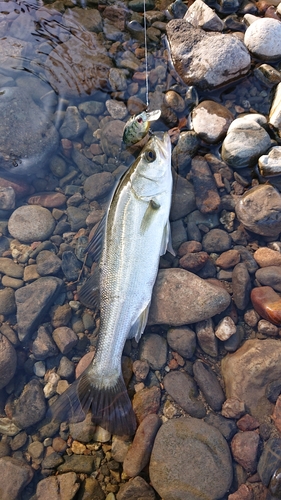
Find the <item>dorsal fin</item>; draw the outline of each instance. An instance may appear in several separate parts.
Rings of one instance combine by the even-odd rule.
[[[82,287],[78,293],[79,299],[83,305],[89,308],[94,310],[99,309],[100,303],[99,277],[99,268],[100,267],[96,266],[95,270]]]

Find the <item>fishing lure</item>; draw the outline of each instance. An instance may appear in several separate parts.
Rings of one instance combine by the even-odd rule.
[[[128,146],[135,144],[143,139],[149,131],[151,121],[155,121],[161,116],[161,110],[155,110],[150,112],[144,111],[137,115],[132,116],[127,122],[124,129],[123,136],[123,142]]]

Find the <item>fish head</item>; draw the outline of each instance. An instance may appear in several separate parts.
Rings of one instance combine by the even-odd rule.
[[[171,142],[168,133],[163,133],[159,132],[151,137],[142,151],[139,158],[138,173],[143,176],[147,178],[152,180],[156,180],[161,178],[166,175],[166,173],[171,171]]]

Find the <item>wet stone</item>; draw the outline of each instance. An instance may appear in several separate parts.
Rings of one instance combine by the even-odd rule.
[[[228,500],[253,500],[253,491],[245,484],[241,484],[243,485],[239,486],[238,490],[232,494],[231,493],[228,497]]]
[[[262,247],[257,250],[256,250],[254,254],[254,258],[260,267],[262,268],[270,266],[280,266],[281,264],[281,253],[278,251],[266,247]]]
[[[44,445],[39,441],[35,441],[31,443],[30,444],[28,447],[28,451],[33,459],[38,459],[42,457],[44,450]]]
[[[25,205],[27,206],[22,206],[16,209],[11,216],[8,223],[8,229],[13,238],[23,242],[28,243],[35,241],[47,240],[52,233],[55,225],[55,221],[50,212],[45,208],[34,205]]]
[[[196,208],[194,187],[191,183],[181,176],[177,175],[174,179],[173,185],[172,206],[171,205],[170,220],[172,221],[180,219],[185,216],[191,212]]]
[[[55,277],[43,277],[45,278],[40,278],[34,282],[15,291],[15,297],[17,308],[18,335],[20,340],[23,341],[27,338],[38,324],[40,320],[49,309],[50,306],[58,294],[62,284],[61,280]]]
[[[128,482],[122,484],[118,493],[117,492],[116,500],[135,500],[136,498],[148,500],[155,500],[155,493],[151,486],[141,477],[137,476]]]
[[[32,469],[25,461],[10,457],[2,457],[0,460],[1,486],[1,500],[16,500],[20,497],[22,492],[26,485],[28,485],[32,479],[34,473]]]
[[[12,187],[8,186],[9,187],[0,187],[0,209],[3,210],[11,210],[15,208],[15,193]]]
[[[231,245],[231,237],[227,232],[220,229],[211,229],[203,238],[202,242],[203,250],[209,253],[214,253],[212,252],[218,253],[226,251],[230,249]]]
[[[60,133],[61,137],[66,138],[72,140],[78,137],[84,133],[87,129],[87,124],[82,118],[76,106],[68,106],[66,110],[63,123],[60,128]]]
[[[0,314],[2,314],[5,316],[12,314],[16,311],[15,294],[14,290],[11,288],[5,288],[2,290],[0,290]]]
[[[71,231],[75,232],[84,227],[86,227],[86,218],[88,214],[85,210],[79,208],[79,207],[70,206],[67,208],[67,212],[68,220],[70,224]]]
[[[165,339],[159,335],[155,334],[147,334],[141,339],[140,346],[140,359],[145,360],[149,363],[150,367],[154,370],[158,370],[163,367],[167,360],[167,343]]]
[[[91,421],[91,415],[92,414],[88,413],[84,421],[76,423],[71,423],[69,427],[69,430],[71,435],[74,440],[77,440],[82,443],[87,443],[93,440],[95,436],[96,428],[95,424]]]
[[[174,148],[172,154],[172,164],[175,168],[175,169],[181,173],[185,172],[191,164],[191,160],[196,153],[198,149],[199,145],[199,139],[196,133],[192,131],[185,132],[181,132],[176,146]]]
[[[221,254],[217,259],[216,262],[216,266],[220,267],[222,269],[228,269],[238,264],[240,260],[240,255],[238,251],[239,250],[232,249],[222,253]]]
[[[72,152],[72,158],[74,162],[77,166],[80,171],[86,176],[91,176],[91,175],[101,171],[101,166],[87,158],[84,155],[74,148]]]
[[[274,325],[270,322],[266,320],[260,320],[258,323],[258,332],[268,336],[278,336],[279,331],[278,327]]]
[[[169,345],[173,350],[177,352],[182,356],[186,358],[191,358],[195,352],[196,344],[196,336],[193,330],[187,327],[183,327],[179,328],[172,328],[168,330],[167,337],[167,341]]]
[[[46,404],[44,395],[41,384],[35,379],[29,382],[25,387],[22,393],[15,403],[13,414],[13,420],[19,428],[25,429],[33,425],[42,420],[45,415],[46,409]]]
[[[57,373],[61,378],[70,379],[74,376],[75,370],[75,368],[74,363],[65,356],[63,356],[60,361],[59,364],[57,371]]]
[[[254,307],[257,313],[263,318],[269,321],[278,326],[281,326],[281,301],[280,297],[271,287],[267,286],[263,286],[261,287],[253,288],[251,295],[251,300]]]
[[[49,192],[43,193],[45,192],[41,193],[37,193],[33,195],[32,195],[27,199],[27,203],[31,205],[39,205],[46,208],[55,208],[63,206],[66,202],[66,197],[63,193],[57,192]]]
[[[206,412],[202,401],[198,400],[198,390],[195,382],[191,376],[186,373],[178,371],[172,371],[165,376],[163,381],[165,389],[167,392],[175,401],[178,404],[190,415],[197,418],[202,418],[205,416]]]
[[[60,454],[56,453],[58,452],[54,452],[49,455],[43,460],[41,465],[43,469],[51,469],[56,468],[61,464],[63,463],[63,459]]]
[[[220,411],[225,398],[223,391],[214,372],[205,364],[198,360],[193,364],[194,378],[203,394],[206,401],[214,411]]]
[[[219,414],[215,414],[210,412],[204,419],[205,422],[212,426],[213,426],[219,430],[226,440],[230,440],[234,435],[237,431],[237,427],[234,420],[232,420],[228,418],[226,418]]]
[[[220,199],[214,179],[209,166],[205,159],[199,156],[197,156],[192,159],[191,166],[191,172],[195,193],[196,204],[201,213],[205,214],[219,211],[220,203]]]
[[[256,470],[257,466],[257,460],[258,448],[260,439],[258,433],[254,431],[245,431],[243,432],[238,432],[233,438],[231,442],[231,448],[234,459],[248,472],[253,474]]]
[[[137,383],[145,380],[148,374],[149,370],[149,365],[148,361],[144,360],[143,361],[139,360],[135,360],[133,364],[133,371],[135,375]]]
[[[138,422],[140,422],[149,414],[153,413],[157,413],[160,407],[160,396],[161,398],[160,389],[154,386],[150,388],[145,388],[139,391],[135,394],[132,402],[133,408],[137,418]]]
[[[232,483],[232,466],[230,453],[227,443],[219,431],[215,428],[198,419],[181,417],[182,418],[169,420],[158,431],[152,452],[149,471],[152,485],[162,498],[172,498],[176,496],[185,499],[187,490],[190,500],[198,500],[203,497],[209,500],[223,497]],[[189,461],[182,460],[182,456],[189,456]],[[215,454],[216,460],[212,460]],[[193,466],[189,467],[191,462]]]
[[[258,268],[258,266],[251,253],[249,250],[241,245],[237,245],[233,248],[238,251],[240,255],[241,261],[245,264],[247,268],[249,273],[251,274],[255,273]]]
[[[207,320],[196,323],[196,333],[199,344],[202,350],[207,354],[213,357],[218,357],[218,341],[215,335],[213,323],[212,319],[207,319]]]
[[[198,106],[195,107],[192,113],[192,117],[194,129],[201,139],[208,143],[217,143],[223,139],[227,131],[230,124],[233,120],[233,115],[226,107],[216,102],[209,100],[201,102]],[[196,0],[202,4],[203,8],[207,6],[200,0]],[[218,18],[220,22],[222,21]]]
[[[61,475],[48,477],[38,482],[36,492],[36,496],[38,500],[48,500],[50,497],[54,500],[72,500],[75,496],[81,484],[77,482],[77,476],[74,472],[70,472]]]
[[[78,278],[82,267],[82,263],[78,260],[75,254],[71,251],[65,251],[62,255],[62,262],[61,264],[62,270],[65,276],[68,281],[76,281]]]
[[[109,172],[100,172],[102,173],[94,174],[87,178],[84,184],[84,189],[86,198],[91,201],[98,199],[104,196],[111,191],[115,183],[115,179],[113,175]]]
[[[77,455],[73,455],[69,456],[65,455],[63,458],[65,463],[59,465],[58,470],[60,472],[72,472],[90,474],[94,471],[95,467],[94,468],[95,457],[93,456]]]
[[[279,467],[274,473],[271,479],[269,486],[269,491],[274,497],[279,498],[280,498],[281,490],[281,470]]]
[[[280,292],[281,292],[281,268],[276,265],[269,265],[271,266],[261,268],[256,271],[255,276],[258,281],[261,285],[266,286],[272,287],[275,291]]]
[[[268,384],[266,390],[266,396],[269,400],[270,402],[275,403],[277,399],[281,392],[281,381],[277,380]]]
[[[36,360],[43,360],[48,357],[56,355],[58,352],[57,348],[47,330],[44,326],[40,326],[38,330],[37,335],[35,339],[32,344],[31,350]]]
[[[229,397],[224,403],[222,409],[222,415],[227,418],[234,418],[238,419],[244,415],[245,413],[245,403],[239,399],[235,397]]]
[[[60,328],[58,327],[64,326],[68,324],[70,320],[72,315],[72,311],[71,308],[68,303],[66,303],[61,306],[60,305],[56,306],[53,307],[50,312],[52,326],[55,328]]]
[[[273,474],[277,469],[281,467],[281,438],[270,438],[265,444],[264,449],[259,460],[257,468],[260,477],[262,482],[267,487]]]
[[[58,273],[61,267],[61,259],[56,255],[52,252],[48,250],[42,250],[38,255],[36,259],[37,267],[37,272],[38,272],[40,276],[54,275]]]
[[[15,373],[17,366],[17,357],[16,352],[12,344],[5,335],[0,334],[0,390],[7,385],[13,377]]]
[[[15,289],[21,288],[22,287],[24,283],[23,280],[18,279],[14,278],[11,278],[7,276],[3,276],[2,281],[2,285],[5,287],[9,287]]]
[[[57,328],[53,331],[53,338],[57,346],[62,354],[66,354],[71,351],[72,348],[76,345],[78,341],[78,337],[77,336],[72,329],[62,326]]]
[[[186,253],[179,261],[179,266],[187,270],[192,271],[195,273],[199,271],[199,270],[203,268],[209,258],[208,254],[205,252],[198,252],[194,253]]]
[[[105,494],[101,488],[100,484],[99,483],[96,478],[91,477],[87,477],[82,483],[80,488],[79,495],[79,500],[87,500],[87,498],[91,498],[94,500],[104,500],[105,498]]]
[[[246,266],[244,263],[240,263],[235,266],[232,275],[233,299],[238,309],[243,310],[246,308],[250,298],[251,282],[249,274]]]
[[[237,427],[242,431],[251,431],[256,429],[259,427],[259,423],[258,420],[253,417],[249,414],[246,414],[240,418],[237,422]]]

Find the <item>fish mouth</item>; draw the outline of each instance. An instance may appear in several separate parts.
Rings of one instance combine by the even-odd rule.
[[[169,134],[166,132],[161,132],[157,131],[153,136],[154,142],[156,143],[155,146],[159,148],[159,152],[160,154],[165,160],[170,156],[171,152],[171,143]]]

